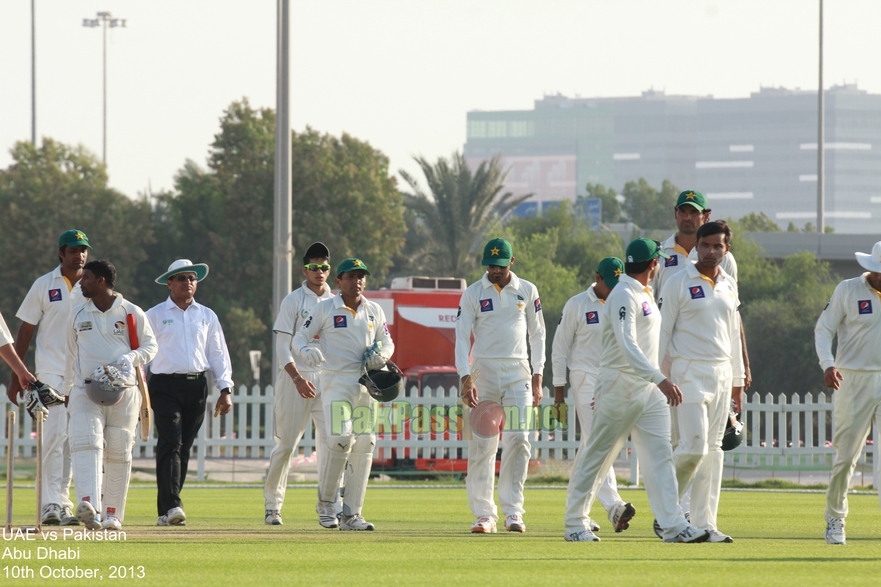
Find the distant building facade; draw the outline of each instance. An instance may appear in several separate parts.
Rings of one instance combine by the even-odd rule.
[[[707,194],[716,218],[739,218],[751,212],[764,212],[785,229],[791,220],[799,227],[817,222],[817,92],[764,88],[747,98],[725,99],[690,96],[669,96],[652,90],[630,98],[569,98],[558,95],[537,100],[532,111],[468,112],[465,157],[473,164],[499,154],[510,171],[506,188],[518,194],[535,193],[535,201],[544,204],[584,196],[587,183],[598,183],[621,190],[626,182],[643,177],[657,188],[666,178],[682,189],[697,189]],[[826,223],[840,233],[881,233],[881,95],[869,94],[850,84],[826,90]]]

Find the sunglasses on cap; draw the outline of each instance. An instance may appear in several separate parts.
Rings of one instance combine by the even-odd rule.
[[[314,272],[320,271],[325,272],[330,270],[331,266],[327,263],[321,264],[312,263],[304,266],[304,268]]]
[[[177,274],[174,277],[175,280],[181,282],[188,281],[193,282],[197,281],[197,277],[194,275]]]

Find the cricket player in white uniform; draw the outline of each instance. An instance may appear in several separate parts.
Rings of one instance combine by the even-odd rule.
[[[624,273],[624,263],[616,257],[607,257],[600,262],[596,272],[596,280],[587,290],[571,298],[564,307],[560,323],[557,328],[552,346],[553,381],[555,393],[555,405],[558,409],[564,402],[564,391],[567,365],[569,369],[569,380],[577,414],[581,427],[581,451],[586,444],[592,428],[594,395],[602,350],[603,310],[607,296],[617,284],[620,276]],[[632,504],[624,502],[618,492],[614,468],[610,467],[597,494],[597,498],[607,512],[607,516],[616,532],[626,530],[636,511]],[[599,526],[591,521],[591,531],[599,531]]]
[[[568,489],[564,539],[573,542],[595,542],[600,540],[591,530],[587,514],[609,469],[630,435],[640,459],[644,481],[651,509],[662,525],[665,542],[703,542],[710,534],[689,525],[678,502],[678,490],[670,440],[670,412],[667,404],[678,405],[682,399],[680,389],[660,372],[658,362],[661,319],[649,283],[657,270],[659,257],[665,257],[658,242],[638,238],[627,246],[625,261],[626,271],[608,297],[604,307],[603,352],[597,379],[593,428],[587,443],[577,454]]]
[[[126,498],[131,474],[132,454],[141,400],[141,396],[136,384],[134,369],[152,360],[159,348],[143,310],[112,290],[117,276],[115,268],[110,262],[101,260],[88,262],[84,267],[80,285],[87,302],[73,310],[67,336],[67,357],[64,384],[71,389],[68,408],[70,412],[69,433],[75,487],[79,503],[76,511],[77,519],[90,529],[120,530],[124,521]],[[134,315],[140,347],[136,350],[131,349],[127,320],[128,314]]]
[[[881,429],[881,240],[873,246],[871,254],[855,253],[857,261],[868,271],[859,277],[842,281],[836,288],[830,301],[820,316],[815,329],[815,344],[826,386],[833,389],[833,447],[836,452],[827,493],[825,540],[831,544],[846,544],[845,519],[848,513],[847,491],[856,465],[873,423],[876,430]],[[876,443],[873,454],[875,486],[881,476],[881,451]],[[832,354],[833,337],[838,336],[836,355]]]
[[[25,387],[35,379],[16,353],[13,347],[13,338],[1,313],[0,316],[0,355],[13,371],[14,375],[20,386]]]
[[[369,422],[353,417],[357,408],[367,408],[372,415],[375,401],[358,381],[365,369],[381,369],[394,353],[394,344],[390,336],[382,307],[361,295],[370,272],[364,262],[356,258],[347,258],[337,268],[335,281],[341,293],[317,304],[293,340],[293,346],[305,365],[313,369],[323,367],[319,377],[324,416],[327,429],[327,451],[325,467],[319,472],[319,511],[330,512],[336,499],[344,469],[346,474],[346,487],[339,530],[374,530],[374,525],[363,518],[362,511],[376,440],[372,417]],[[316,346],[312,342],[317,336],[320,343]]]
[[[698,259],[695,263],[687,262],[686,267],[668,279],[659,300],[662,322],[660,345],[671,361],[670,377],[678,382],[683,398],[682,403],[670,409],[677,414],[672,420],[678,427],[678,442],[673,453],[680,498],[691,488],[690,520],[695,526],[708,529],[710,542],[731,543],[734,539],[716,529],[723,468],[722,442],[729,418],[733,384],[742,393],[743,369],[737,309],[739,304],[736,282],[720,267],[730,248],[731,230],[723,220],[703,224],[697,231],[697,247]]]
[[[456,369],[461,378],[463,400],[466,406],[476,408],[479,402],[491,402],[504,407],[507,420],[502,436],[502,451],[498,491],[506,528],[513,532],[525,532],[523,488],[531,452],[527,413],[542,400],[542,373],[544,368],[546,331],[538,292],[535,285],[516,276],[511,270],[514,260],[510,243],[497,237],[485,245],[482,264],[488,269],[481,280],[469,286],[462,295],[456,327]],[[493,498],[495,463],[499,440],[496,434],[485,436],[474,434],[469,442],[466,487],[470,508],[476,519],[472,526],[473,533],[496,533],[497,508]],[[479,371],[479,380],[475,386],[473,375]],[[531,370],[527,350],[527,338],[531,355]]]
[[[58,243],[60,264],[53,271],[42,276],[34,282],[16,314],[21,321],[15,348],[21,358],[25,360],[35,329],[36,333],[36,353],[35,358],[37,378],[63,395],[68,395],[69,389],[63,386],[66,358],[66,338],[71,309],[85,302],[78,283],[88,257],[89,243],[87,236],[80,230],[68,230],[60,235]],[[48,410],[49,414],[44,423],[44,434],[42,464],[42,524],[47,525],[75,525],[79,523],[72,512],[73,504],[70,498],[71,462],[68,434],[68,410],[62,405]],[[14,403],[21,388],[14,379],[8,390],[9,397]]]
[[[282,301],[273,329],[275,333],[275,344],[278,368],[273,409],[275,446],[272,451],[264,487],[265,513],[264,522],[268,525],[282,525],[281,511],[284,501],[291,457],[307,428],[314,422],[318,471],[324,470],[327,450],[327,434],[320,390],[319,369],[305,364],[304,360],[294,355],[297,349],[293,348],[294,337],[309,317],[312,309],[320,302],[334,297],[326,278],[330,275],[329,250],[323,243],[315,242],[308,248],[303,258],[304,264],[302,271],[305,278],[301,287],[287,295]],[[316,506],[320,524],[327,528],[338,528],[338,523],[334,503],[327,506],[320,500]],[[320,339],[313,339],[308,343],[317,348]]]

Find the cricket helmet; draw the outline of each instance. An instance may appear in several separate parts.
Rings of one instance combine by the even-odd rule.
[[[404,382],[403,372],[392,362],[388,361],[385,366],[390,370],[367,370],[366,367],[362,367],[363,374],[359,379],[359,383],[364,386],[371,397],[380,402],[387,402],[392,401],[398,397],[403,388]]]
[[[742,432],[744,425],[739,419],[740,415],[736,415],[731,411],[723,438],[721,450],[726,451],[730,451],[736,449],[742,442],[744,436]]]

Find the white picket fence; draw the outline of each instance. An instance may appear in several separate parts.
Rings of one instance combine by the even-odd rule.
[[[831,444],[831,399],[822,393],[815,402],[809,394],[803,401],[794,395],[788,402],[784,395],[750,393],[745,408],[746,438],[740,447],[726,454],[725,467],[785,471],[813,471],[830,470],[834,453]],[[273,446],[272,385],[264,388],[239,386],[234,396],[234,410],[227,415],[213,418],[213,407],[217,397],[215,389],[207,404],[205,423],[193,448],[199,481],[204,479],[206,458],[267,459]],[[398,433],[381,432],[377,441],[376,462],[394,457],[399,461],[403,459],[466,459],[468,441],[447,427],[439,432],[430,431],[430,427],[448,424],[438,414],[448,415],[458,402],[456,389],[424,389],[422,393],[413,386],[396,402],[409,402],[411,411],[423,417],[415,417]],[[581,438],[574,409],[569,409],[565,428],[536,430],[532,435],[533,460],[573,460]],[[6,400],[5,386],[0,385],[3,413],[12,410],[17,412],[16,457],[33,458],[36,444],[33,422],[23,407],[16,407]],[[153,458],[155,442],[155,436],[144,443],[139,438],[133,451],[135,458]],[[618,459],[630,461],[632,482],[638,479],[637,455],[628,441]],[[861,455],[859,464],[864,467],[873,466],[876,485],[879,478],[879,463],[873,461],[871,444],[867,443]],[[315,449],[314,433],[310,429],[301,441],[299,451],[302,456],[309,457]],[[546,388],[540,414],[547,416],[552,405],[552,395]],[[0,423],[3,440],[0,455],[6,457],[6,417]],[[878,445],[878,429],[869,436]]]

